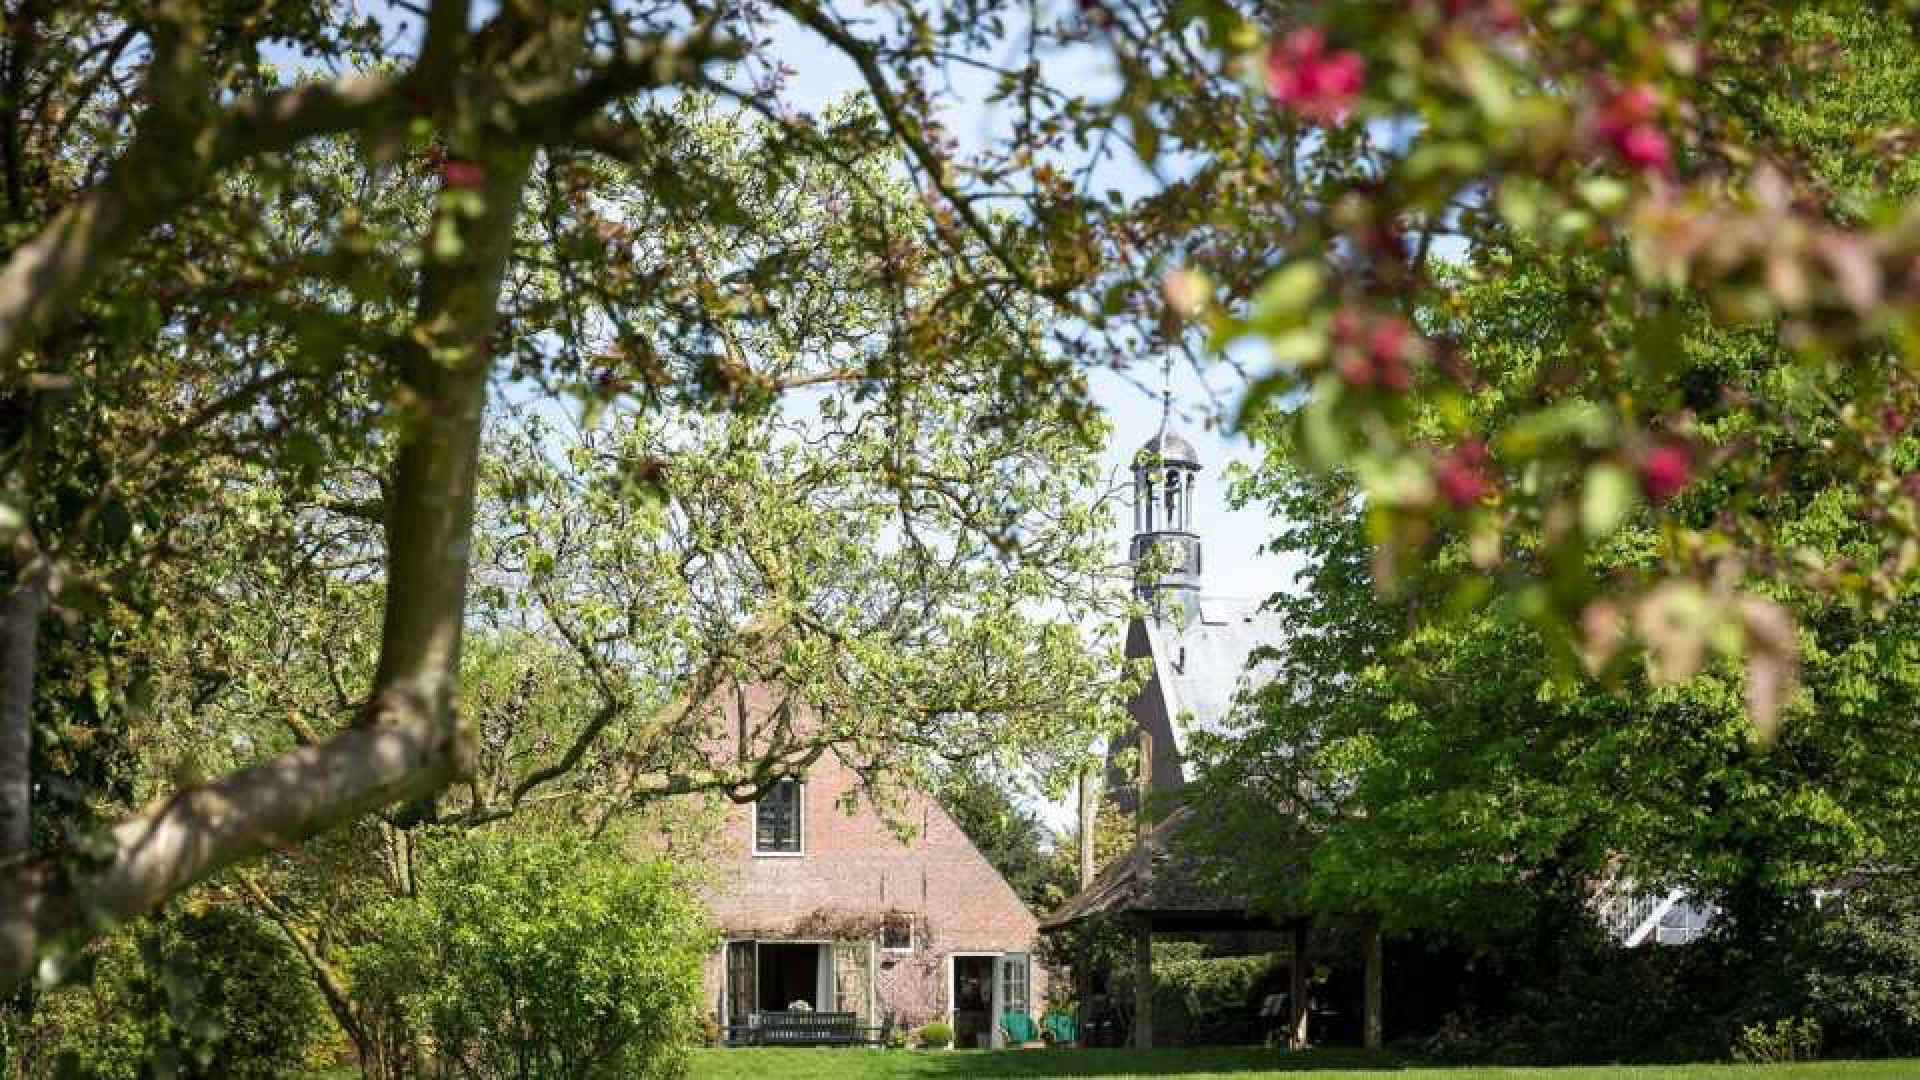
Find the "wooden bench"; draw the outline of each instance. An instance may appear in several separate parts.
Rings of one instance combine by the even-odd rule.
[[[753,1013],[747,1026],[729,1031],[729,1042],[734,1045],[777,1046],[826,1046],[879,1045],[885,1042],[886,1028],[862,1027],[858,1014],[833,1012],[794,1012],[783,1011]]]

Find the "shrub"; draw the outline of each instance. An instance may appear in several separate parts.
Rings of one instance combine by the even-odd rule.
[[[108,937],[87,951],[76,983],[45,994],[37,1004],[33,1022],[58,1075],[103,1080],[129,1080],[158,1075],[190,1080],[217,1077],[248,1079],[286,1076],[309,1064],[309,1053],[327,1029],[328,1019],[308,971],[276,928],[244,910],[215,908],[198,913],[176,913]]]
[[[355,977],[375,983],[403,1003],[419,1028],[430,1033],[439,1052],[463,1074],[565,1080],[679,1076],[685,1071],[686,1043],[700,1031],[696,1022],[703,959],[714,940],[697,906],[663,862],[635,863],[631,854],[564,839],[521,840],[466,836],[433,859],[420,897],[393,901],[377,914],[378,942],[355,952]]]
[[[1255,1042],[1261,1036],[1258,1012],[1264,986],[1278,978],[1282,958],[1277,954],[1265,953],[1248,956],[1212,956],[1202,942],[1162,941],[1153,946],[1155,1040],[1170,1045],[1213,1045]],[[1131,1002],[1134,994],[1130,957],[1113,967],[1106,991],[1116,1001]]]
[[[1153,967],[1157,1036],[1171,1043],[1208,1044],[1250,1041],[1258,1036],[1258,1010],[1261,986],[1280,968],[1279,956],[1271,954],[1246,956],[1162,955],[1157,950]]]
[[[1751,1064],[1773,1064],[1810,1061],[1818,1059],[1822,1038],[1820,1023],[1810,1018],[1780,1020],[1772,1024],[1755,1024],[1743,1028],[1730,1050],[1734,1061]]]
[[[1912,881],[1883,883],[1850,899],[1845,910],[1824,922],[1816,933],[1802,968],[1805,987],[1804,1012],[1821,1020],[1829,1051],[1846,1056],[1906,1056],[1920,1053],[1920,888]]]
[[[920,1047],[934,1049],[950,1047],[954,1043],[955,1033],[951,1026],[943,1022],[936,1021],[925,1025],[919,1029],[917,1036]]]

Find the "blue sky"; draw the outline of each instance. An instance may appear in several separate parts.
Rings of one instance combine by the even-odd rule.
[[[1205,591],[1214,595],[1262,597],[1290,585],[1295,560],[1262,553],[1261,548],[1275,528],[1262,507],[1235,511],[1225,501],[1224,471],[1231,462],[1252,463],[1257,455],[1244,439],[1222,427],[1220,412],[1230,416],[1240,399],[1240,387],[1227,369],[1205,377],[1182,361],[1173,368],[1174,426],[1194,444],[1204,467],[1195,508],[1195,527],[1204,540]],[[1160,428],[1162,356],[1135,357],[1127,375],[1097,370],[1092,376],[1093,397],[1113,422],[1114,435],[1102,458],[1115,482],[1125,482],[1135,449]],[[812,35],[797,29],[775,33],[778,54],[794,72],[785,88],[791,105],[815,114],[827,103],[861,88],[851,64]],[[991,140],[1002,117],[985,100],[985,77],[960,72],[954,77],[954,95],[942,120],[964,148]],[[1110,65],[1098,51],[1089,47],[1048,61],[1049,76],[1066,88],[1103,98],[1114,84]],[[1147,180],[1139,169],[1118,165],[1102,185],[1136,190]],[[1113,539],[1116,557],[1123,556],[1131,517],[1123,514]]]

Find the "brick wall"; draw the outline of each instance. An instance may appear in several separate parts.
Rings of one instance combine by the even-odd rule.
[[[948,957],[955,953],[1033,952],[1038,946],[1036,918],[939,805],[925,795],[911,794],[888,815],[911,826],[911,835],[901,838],[873,806],[862,798],[850,813],[836,804],[858,787],[855,775],[829,754],[809,770],[803,786],[803,855],[754,855],[752,805],[730,807],[721,826],[722,853],[707,903],[730,940],[875,940],[888,913],[908,914],[915,921],[914,946],[910,952],[881,952],[878,985],[881,1010],[894,1012],[898,1023],[912,1027],[945,1016],[948,996]],[[724,958],[716,952],[708,967],[709,1004],[718,1014]],[[1042,974],[1034,964],[1033,1002],[1042,1001]]]

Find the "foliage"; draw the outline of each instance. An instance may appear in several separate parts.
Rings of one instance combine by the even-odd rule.
[[[1816,1053],[1842,1057],[1899,1055],[1913,1046],[1911,992],[1914,976],[1910,885],[1896,876],[1851,887],[1846,901],[1784,920],[1764,942],[1744,941],[1722,924],[1700,943],[1688,947],[1621,949],[1594,931],[1569,936],[1534,956],[1515,948],[1476,951],[1473,975],[1427,972],[1418,984],[1423,997],[1451,997],[1452,1013],[1421,1044],[1425,1055],[1451,1062],[1564,1063],[1600,1061],[1688,1061],[1745,1053],[1754,1060],[1791,1054],[1802,1060]]]
[[[1262,8],[1218,1],[1188,6],[1179,27],[1205,36],[1223,74],[1239,76],[1239,140],[1212,146],[1213,130],[1164,140],[1160,154],[1200,154],[1211,190],[1237,192],[1213,215],[1222,233],[1283,219],[1258,263],[1243,244],[1196,243],[1168,285],[1168,306],[1195,318],[1222,348],[1244,340],[1268,345],[1275,362],[1253,388],[1241,417],[1271,427],[1303,466],[1348,475],[1363,493],[1371,571],[1384,590],[1425,571],[1456,606],[1470,609],[1497,592],[1539,629],[1560,668],[1605,677],[1636,666],[1668,686],[1714,666],[1733,684],[1761,740],[1807,708],[1794,697],[1805,623],[1781,607],[1780,589],[1811,591],[1868,621],[1901,603],[1917,566],[1909,422],[1915,411],[1912,174],[1885,149],[1915,118],[1907,56],[1915,30],[1903,5],[1577,2],[1338,4],[1272,20]],[[1466,344],[1498,330],[1483,295],[1517,289],[1537,275],[1572,284],[1559,333],[1541,341],[1514,334],[1503,357]],[[1845,553],[1809,540],[1775,509],[1808,476],[1832,480],[1831,511],[1857,526]],[[1183,87],[1183,74],[1118,32],[1135,101]],[[1731,371],[1701,359],[1702,338],[1745,339],[1750,363]]]
[[[1052,831],[1033,808],[1021,804],[1000,779],[977,770],[962,767],[947,770],[937,794],[941,803],[968,837],[1033,912],[1048,912],[1078,890],[1077,854],[1071,837]]]
[[[1226,1045],[1258,1041],[1257,1019],[1262,997],[1282,969],[1279,956],[1268,954],[1215,956],[1194,943],[1167,942],[1156,944],[1153,961],[1155,1039],[1171,1045]]]
[[[951,1026],[943,1022],[936,1021],[922,1026],[916,1034],[918,1044],[923,1048],[936,1049],[946,1049],[953,1045],[955,1034]]]
[[[1775,1064],[1818,1060],[1823,1039],[1821,1024],[1812,1018],[1804,1017],[1796,1019],[1782,1019],[1771,1025],[1757,1024],[1742,1029],[1733,1046],[1731,1056],[1735,1061],[1753,1064]]]
[[[132,927],[101,942],[88,954],[86,981],[40,996],[25,1039],[34,1050],[22,1064],[29,1074],[45,1068],[58,1075],[131,1080],[147,1077],[280,1077],[309,1065],[326,1026],[325,1011],[300,961],[274,927],[242,909],[217,906],[200,911],[175,911],[147,926]]]
[[[426,3],[372,17],[336,3],[30,4],[9,22],[0,92],[0,578],[0,654],[9,666],[0,713],[1,980],[10,986],[97,927],[141,916],[193,882],[400,803],[389,828],[446,815],[489,820],[542,800],[603,801],[671,793],[691,737],[652,744],[658,705],[705,672],[747,682],[783,671],[840,726],[690,783],[739,795],[834,745],[876,775],[954,745],[1046,750],[1048,716],[1078,726],[1100,711],[1079,690],[1102,663],[1058,610],[1114,584],[1086,541],[1102,529],[1083,365],[1107,357],[1138,292],[1103,284],[1106,205],[1056,161],[1109,114],[1047,84],[1041,53],[1086,39],[1078,13],[1012,18],[990,2],[856,19],[806,0],[729,7]],[[567,731],[476,729],[460,699],[463,643],[484,628],[548,675],[556,697],[587,687],[597,703]],[[956,69],[1019,102],[1020,122],[977,154],[961,154],[940,122]],[[854,76],[861,102],[803,112],[784,85],[790,43]],[[318,947],[334,944],[295,907],[285,920]],[[876,718],[909,726],[898,739],[873,738]]]
[[[1920,612],[1904,594],[1856,605],[1844,588],[1790,574],[1741,586],[1793,623],[1799,685],[1790,724],[1772,742],[1749,746],[1752,679],[1728,664],[1684,662],[1692,678],[1674,679],[1658,652],[1633,665],[1542,622],[1557,601],[1521,590],[1471,588],[1522,578],[1606,610],[1605,593],[1660,587],[1676,537],[1752,528],[1785,539],[1811,564],[1873,566],[1884,539],[1881,522],[1859,506],[1861,477],[1823,449],[1836,430],[1829,399],[1785,392],[1798,375],[1773,322],[1726,323],[1702,293],[1678,289],[1651,309],[1622,298],[1636,287],[1625,247],[1573,245],[1502,225],[1461,261],[1423,271],[1412,318],[1445,328],[1446,355],[1472,378],[1409,401],[1404,419],[1427,432],[1466,431],[1529,480],[1426,528],[1403,508],[1382,511],[1377,459],[1317,460],[1299,441],[1313,398],[1276,399],[1248,421],[1268,457],[1239,481],[1242,497],[1266,501],[1285,524],[1275,542],[1308,558],[1298,591],[1274,599],[1288,632],[1275,654],[1282,671],[1229,739],[1212,743],[1211,790],[1227,809],[1220,833],[1274,906],[1307,901],[1319,910],[1379,910],[1398,925],[1546,953],[1584,918],[1580,902],[1597,881],[1650,890],[1683,884],[1762,937],[1775,915],[1861,863],[1909,860],[1920,835],[1920,793],[1906,764],[1920,749],[1912,702],[1920,692]],[[1586,401],[1601,401],[1607,385],[1630,387],[1631,411],[1671,393],[1687,400],[1695,449],[1715,445],[1712,470],[1656,501],[1629,484],[1618,507],[1595,496],[1587,510],[1607,519],[1604,532],[1581,540],[1578,512],[1555,527],[1531,516],[1550,511],[1570,455],[1600,478],[1622,450],[1577,449]],[[1791,36],[1835,32],[1833,96],[1876,114],[1911,114],[1916,100],[1886,91],[1894,61],[1882,45],[1907,33],[1863,8],[1790,25]],[[1727,89],[1787,135],[1822,128],[1784,88],[1732,80]],[[1587,362],[1657,314],[1673,340],[1659,366]],[[1383,511],[1424,556],[1396,564],[1391,595],[1379,592]],[[1535,430],[1544,379],[1563,397],[1558,435]],[[1822,141],[1811,168],[1858,164],[1855,148]],[[1477,570],[1474,528],[1493,527],[1502,555]],[[1898,437],[1879,444],[1888,463],[1907,468],[1919,447]],[[1604,406],[1595,438],[1607,445],[1631,419]],[[1501,447],[1525,435],[1541,441],[1508,462]],[[1749,474],[1762,458],[1778,473],[1762,482]]]
[[[664,863],[649,863],[561,836],[543,839],[467,836],[436,851],[419,899],[394,899],[375,915],[380,933],[355,951],[353,975],[403,1003],[448,1063],[475,1076],[537,1078],[666,1077],[679,1075],[695,1024],[703,959],[715,941],[698,907]]]
[[[1855,889],[1836,903],[1839,910],[1826,917],[1793,960],[1803,983],[1804,1013],[1821,1024],[1829,1051],[1837,1056],[1894,1056],[1914,1053],[1920,1046],[1920,888],[1909,878],[1895,876]]]

